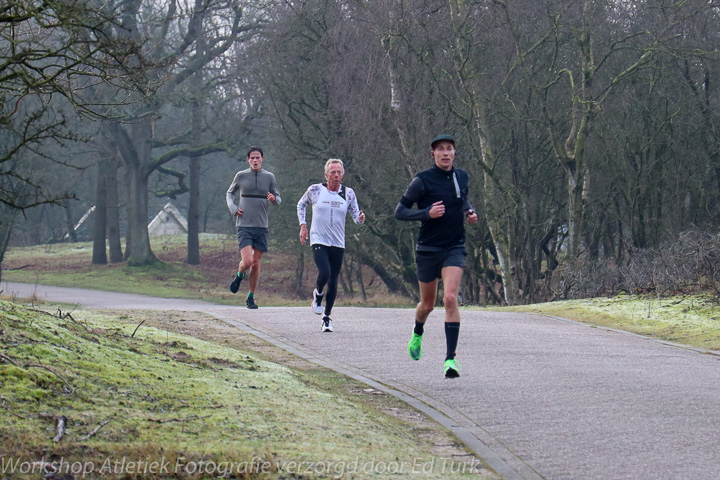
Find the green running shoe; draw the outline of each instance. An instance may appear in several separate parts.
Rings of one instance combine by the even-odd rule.
[[[458,362],[454,359],[447,359],[444,364],[444,372],[445,378],[457,378],[460,376],[459,371],[460,366]]]
[[[420,359],[422,355],[422,335],[418,335],[413,332],[411,339],[408,345],[408,352],[411,358],[416,361]]]

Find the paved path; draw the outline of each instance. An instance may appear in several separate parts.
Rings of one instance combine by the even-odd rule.
[[[319,317],[306,308],[261,308],[255,311],[194,301],[159,299],[135,295],[2,283],[2,291],[26,296],[35,293],[41,298],[79,304],[86,308],[161,309],[204,311],[269,340],[293,352],[396,394],[448,426],[507,479],[613,479],[693,479],[720,479],[720,354],[675,346],[630,334],[602,329],[560,319],[541,316],[490,312],[463,312],[458,356],[462,375],[458,380],[444,380],[441,372],[445,349],[441,311],[432,313],[426,328],[423,359],[416,363],[407,358],[406,347],[414,312],[404,309],[335,308],[335,333],[319,333]]]

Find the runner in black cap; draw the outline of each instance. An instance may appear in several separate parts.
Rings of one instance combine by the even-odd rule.
[[[444,288],[445,326],[447,353],[444,365],[445,378],[455,378],[459,376],[459,366],[454,357],[459,335],[460,317],[458,306],[458,293],[466,256],[465,245],[464,218],[471,224],[477,223],[477,216],[468,199],[468,175],[466,171],[454,168],[455,144],[452,136],[443,133],[431,141],[431,154],[434,161],[434,166],[419,173],[412,181],[396,208],[395,219],[421,222],[416,253],[416,262],[420,292],[420,301],[417,306],[414,331],[408,346],[408,353],[413,360],[420,360],[422,353],[422,341],[425,322],[433,309],[437,295],[439,279],[442,279]],[[418,208],[413,210],[413,204],[417,204]]]

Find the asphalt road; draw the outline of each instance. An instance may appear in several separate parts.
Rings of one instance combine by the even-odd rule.
[[[720,479],[720,352],[711,352],[663,343],[632,334],[603,329],[557,318],[523,314],[463,311],[458,356],[462,368],[459,380],[444,380],[442,373],[445,345],[441,310],[432,313],[426,327],[423,358],[418,362],[411,361],[405,351],[413,323],[413,311],[405,309],[334,308],[335,333],[320,333],[320,318],[308,308],[262,308],[257,310],[192,301],[151,298],[137,295],[2,283],[3,292],[71,303],[91,308],[203,311],[260,336],[292,352],[352,376],[406,400],[450,428],[506,479],[669,479]]]

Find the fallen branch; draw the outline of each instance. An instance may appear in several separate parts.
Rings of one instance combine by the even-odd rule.
[[[70,312],[63,313],[59,307],[55,314],[43,310],[32,308],[27,308],[29,311],[46,315],[54,318],[61,319],[70,319],[72,322],[88,331],[90,330],[84,325],[73,318]],[[76,308],[78,304],[72,309],[74,310]]]
[[[208,418],[212,415],[203,416],[201,417],[194,415],[186,418],[175,418],[163,420],[164,419],[157,419],[149,418],[146,420],[153,422],[161,424],[165,423],[176,422],[184,422],[202,419]]]
[[[72,322],[88,331],[89,331],[89,328],[85,325],[79,322],[74,319],[70,312],[63,313],[59,307],[57,310],[57,315],[56,315],[58,319],[67,319],[69,318]],[[77,303],[76,305],[73,309],[73,312],[76,307],[77,307]]]
[[[84,325],[74,319],[70,313],[64,313],[64,315],[59,307],[55,314],[43,310],[32,308],[27,308],[29,311],[46,315],[54,318],[61,319],[67,319],[69,318],[72,322],[88,331],[90,330]]]
[[[23,420],[27,420],[27,417],[25,417],[15,412],[8,407],[3,404],[4,405],[0,405],[0,408],[2,408],[12,415],[13,415],[18,418]]]
[[[64,382],[66,386],[70,391],[70,393],[74,393],[74,389],[64,377],[49,367],[46,366],[42,364],[31,364],[29,363],[22,366],[25,368],[33,367],[38,368],[42,368],[54,374],[55,375]]]
[[[134,338],[134,336],[139,328],[145,323],[145,320],[143,320],[135,329],[131,336],[131,338]]]
[[[0,353],[0,359],[1,359],[15,366],[18,366],[12,358],[4,354]]]
[[[56,431],[57,431],[56,435],[53,439],[53,443],[59,443],[63,437],[65,432],[65,428],[67,423],[67,417],[60,415],[55,415],[42,413],[38,415],[41,418],[48,418],[56,420]]]
[[[79,441],[83,441],[88,439],[95,435],[103,426],[107,425],[110,421],[111,420],[106,420],[99,425],[88,434],[78,439]]]
[[[189,408],[194,406],[186,403],[183,403],[183,404],[175,406],[170,410],[171,412],[183,408]],[[204,410],[211,409],[220,409],[225,407],[225,405],[221,404],[217,404],[219,405],[214,405],[202,407]]]
[[[57,418],[57,435],[53,438],[53,442],[55,443],[59,443],[64,435],[65,431],[65,427],[67,422],[67,418],[64,416],[60,416],[58,417]]]
[[[1,405],[0,403],[0,408],[4,409],[11,414],[23,420],[26,420],[27,418],[19,414],[18,414],[9,408],[6,404],[7,399],[3,396],[0,396],[0,398],[2,401]]]
[[[27,264],[19,267],[8,269],[8,271],[16,271],[31,267],[34,266],[31,264]]]
[[[41,364],[37,364],[27,363],[22,366],[22,368],[28,368],[33,367],[38,368],[42,368],[49,371],[62,380],[70,391],[70,393],[74,393],[74,389],[64,377],[49,367]],[[0,359],[9,363],[15,366],[19,366],[12,358],[0,352]]]
[[[28,307],[27,310],[33,312],[42,314],[53,317],[53,318],[57,318],[57,316],[56,315],[46,311],[38,309]]]

